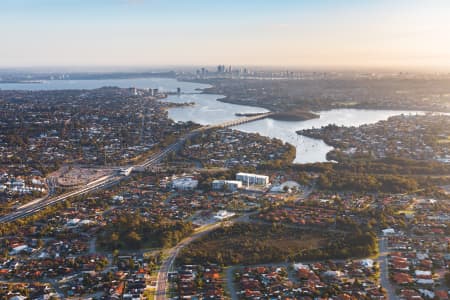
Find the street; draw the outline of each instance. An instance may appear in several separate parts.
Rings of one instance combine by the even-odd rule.
[[[382,287],[386,289],[387,293],[387,299],[392,299],[390,300],[396,299],[396,296],[395,289],[392,285],[389,279],[388,261],[388,257],[387,256],[389,252],[387,246],[387,241],[385,237],[380,237],[378,241],[379,245],[379,255],[377,260],[379,265],[380,277],[380,283]]]
[[[222,224],[220,223],[216,223],[212,225],[206,225],[199,228],[196,233],[184,239],[174,247],[166,251],[166,255],[169,256],[162,262],[161,267],[158,273],[156,286],[155,297],[156,300],[160,300],[167,299],[166,294],[168,287],[168,274],[171,270],[178,254],[183,248],[193,241],[207,234],[217,228]]]

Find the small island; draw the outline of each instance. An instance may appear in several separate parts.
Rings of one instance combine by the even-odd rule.
[[[292,110],[294,111],[286,112],[275,112],[271,115],[267,117],[273,119],[275,120],[286,121],[303,121],[318,118],[320,118],[320,115],[308,111],[296,110]]]
[[[295,111],[285,112],[272,112],[272,114],[268,115],[267,118],[270,118],[275,120],[286,121],[302,121],[316,118],[320,118],[320,115],[311,112],[299,110],[293,110]],[[252,117],[264,114],[266,113],[235,113],[236,116],[241,117]]]

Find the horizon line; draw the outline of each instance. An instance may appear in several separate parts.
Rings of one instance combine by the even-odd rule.
[[[287,65],[239,64],[221,63],[216,64],[170,64],[122,65],[97,65],[93,64],[79,65],[46,65],[24,66],[13,65],[7,66],[0,66],[0,71],[22,71],[45,72],[59,72],[63,71],[68,72],[109,72],[111,73],[128,70],[128,72],[141,72],[145,71],[149,72],[158,69],[158,72],[165,71],[178,71],[175,69],[188,69],[211,68],[215,69],[219,65],[230,66],[236,68],[246,68],[261,71],[270,71],[268,70],[281,71],[313,72],[317,71],[324,72],[366,72],[383,73],[387,72],[408,73],[450,73],[450,67],[427,67],[407,66],[403,67],[395,66],[324,66],[319,65],[315,66]]]

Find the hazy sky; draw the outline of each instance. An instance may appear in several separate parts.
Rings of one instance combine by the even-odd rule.
[[[350,67],[431,68],[450,70],[450,1],[446,0],[199,0],[0,0],[0,67],[78,66],[214,65],[218,64],[307,67]]]

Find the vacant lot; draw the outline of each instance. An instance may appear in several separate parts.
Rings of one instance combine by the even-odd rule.
[[[307,249],[311,250],[326,247],[329,239],[326,233],[312,232],[308,232],[296,229],[278,226],[255,224],[236,224],[230,227],[219,228],[205,237],[193,243],[184,249],[179,257],[179,262],[184,263],[195,263],[207,261],[222,264],[250,264],[267,262],[282,261],[289,257]]]
[[[252,264],[278,262],[289,260],[300,260],[357,257],[368,256],[376,253],[378,247],[375,234],[370,232],[363,233],[359,232],[345,233],[303,230],[276,225],[239,223],[228,227],[223,227],[194,242],[182,250],[178,258],[178,263],[187,264],[195,264],[207,262],[229,265],[244,264]]]

